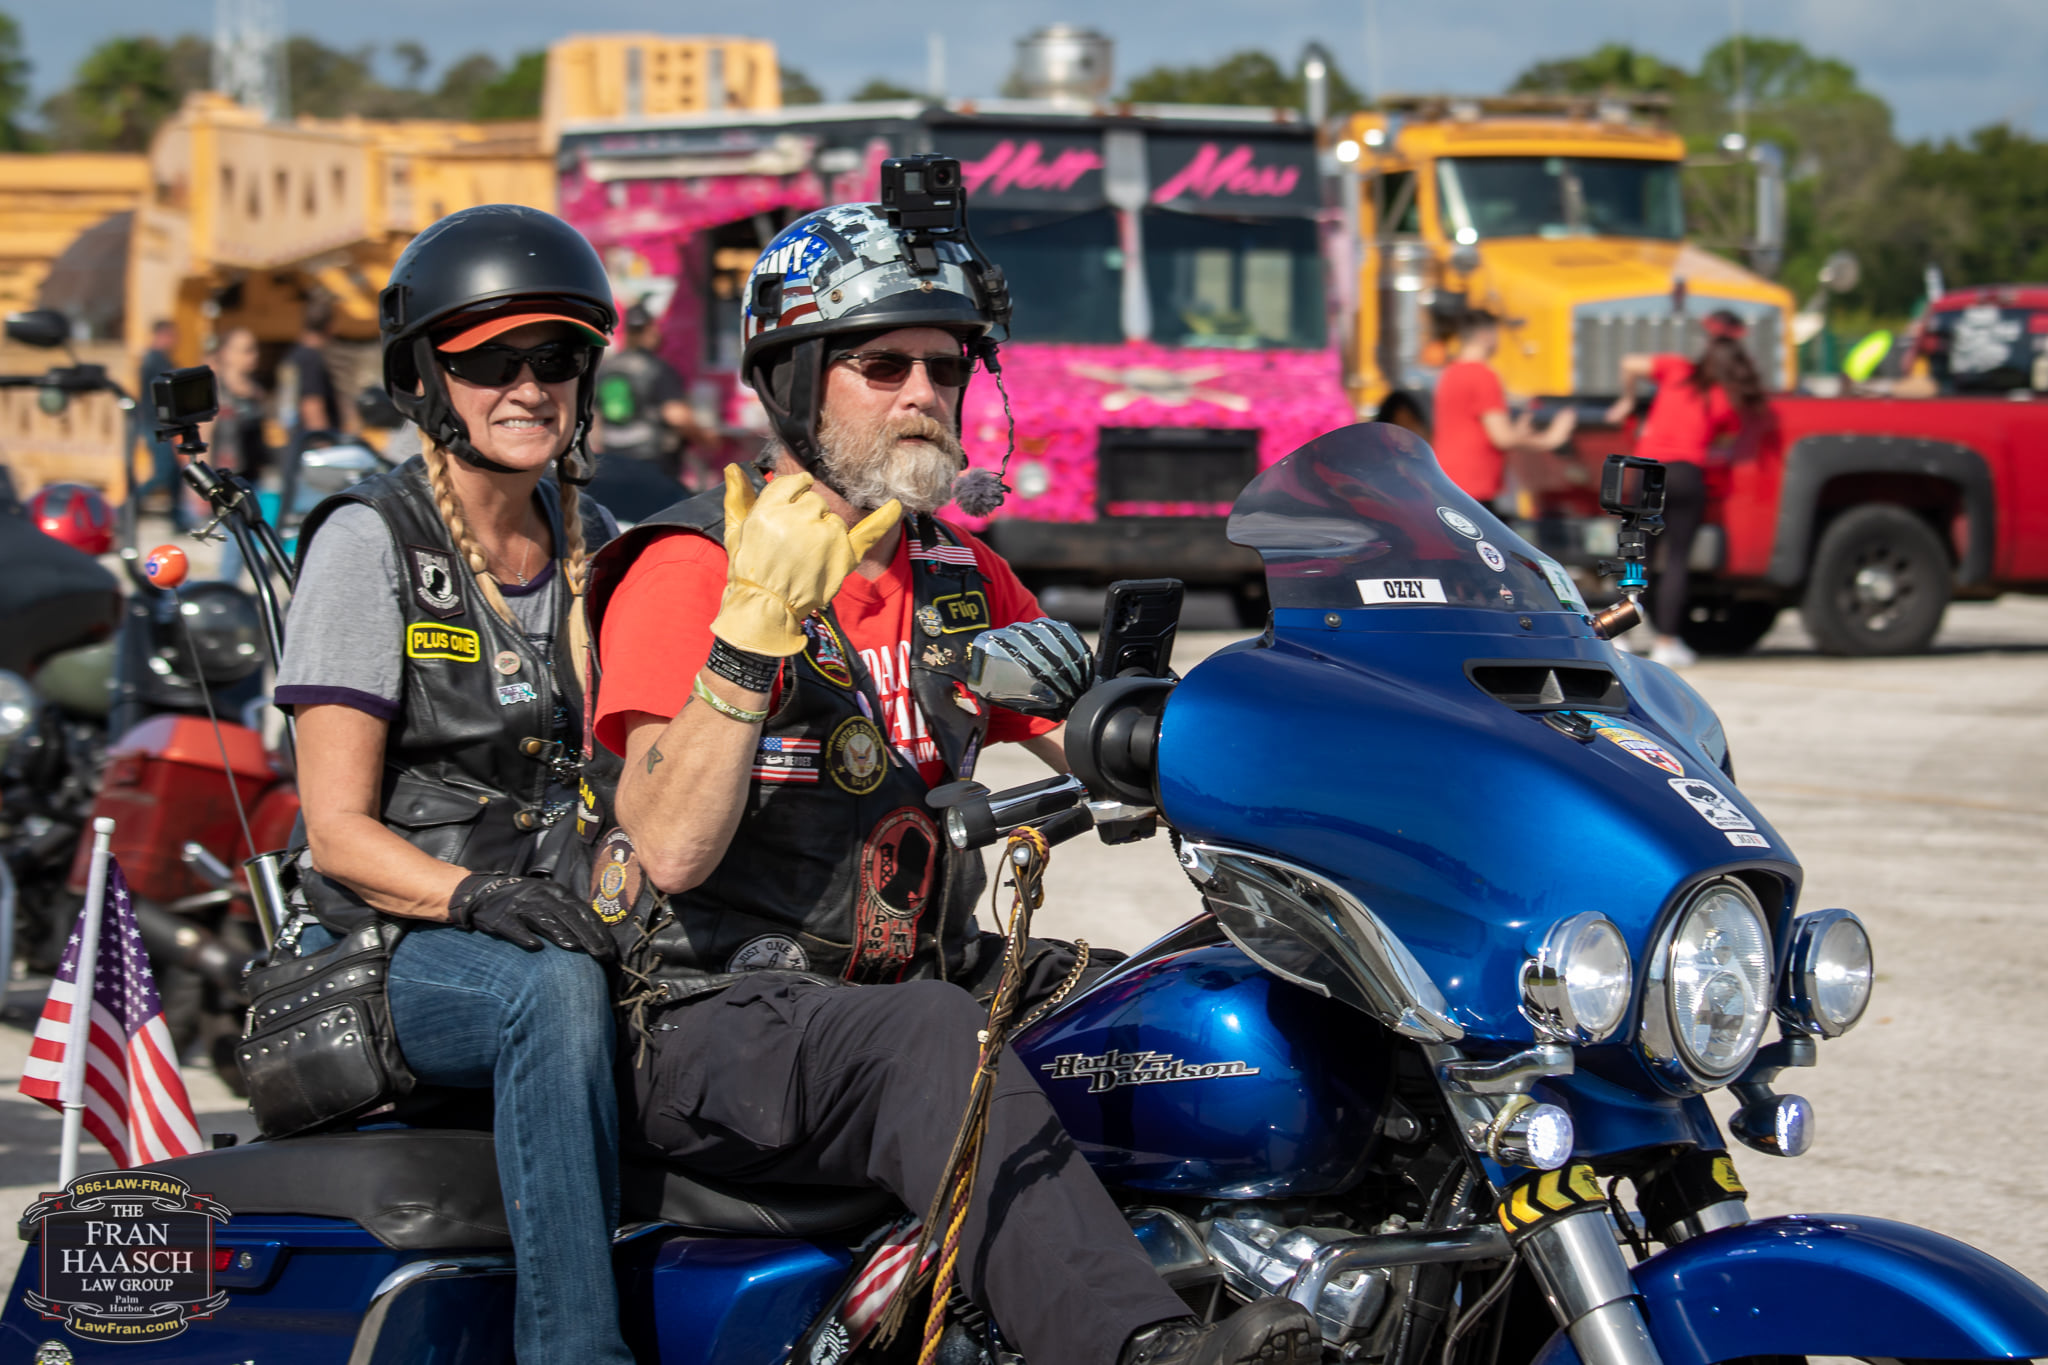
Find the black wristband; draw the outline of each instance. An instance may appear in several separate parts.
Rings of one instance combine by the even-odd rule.
[[[776,657],[757,654],[739,649],[719,637],[715,637],[705,668],[714,674],[746,690],[764,694],[770,691],[778,675],[782,660]]]

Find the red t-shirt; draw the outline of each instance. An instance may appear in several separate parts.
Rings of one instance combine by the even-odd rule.
[[[729,573],[725,549],[703,536],[680,531],[662,537],[643,549],[610,601],[602,622],[599,647],[603,670],[595,725],[597,740],[615,752],[624,753],[628,714],[642,712],[671,718],[682,710],[712,645],[711,629]],[[888,570],[874,581],[849,573],[831,606],[851,648],[857,652],[881,703],[878,721],[894,745],[915,762],[929,786],[946,780],[946,769],[909,685],[912,651],[924,643],[914,624],[909,557],[910,538],[907,527]],[[992,626],[1042,618],[1044,612],[1007,563],[976,538],[947,523],[955,538],[970,550],[985,581]],[[986,744],[1030,738],[1053,730],[1058,723],[992,707]]]
[[[1486,412],[1506,412],[1506,395],[1500,379],[1486,362],[1461,360],[1443,369],[1436,390],[1433,448],[1447,477],[1474,498],[1486,502],[1499,494],[1503,480],[1504,456],[1487,434],[1481,419]]]
[[[1677,354],[1658,354],[1652,358],[1651,377],[1659,387],[1642,424],[1634,454],[1667,462],[1705,463],[1715,439],[1740,432],[1741,417],[1718,384],[1703,391],[1692,382],[1695,364]]]

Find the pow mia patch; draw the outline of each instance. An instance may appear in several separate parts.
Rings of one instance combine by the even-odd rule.
[[[826,746],[826,767],[834,783],[851,794],[864,796],[877,790],[884,780],[888,762],[886,743],[879,729],[863,715],[843,720],[834,731]]]
[[[628,916],[638,895],[641,880],[630,835],[621,829],[615,829],[606,836],[596,852],[592,881],[592,910],[607,925],[620,923]]]
[[[810,967],[808,955],[798,943],[786,936],[770,934],[757,937],[741,945],[727,962],[727,972],[777,970],[808,971]]]
[[[462,615],[464,608],[453,556],[445,551],[423,546],[407,546],[415,599],[424,610],[444,619]]]
[[[809,642],[803,656],[819,674],[837,687],[852,688],[853,680],[847,647],[829,620],[815,615],[803,621],[803,629]]]

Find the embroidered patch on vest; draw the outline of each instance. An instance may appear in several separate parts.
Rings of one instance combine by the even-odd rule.
[[[640,879],[631,838],[623,829],[615,829],[606,836],[596,852],[592,880],[592,910],[607,924],[618,924],[627,917],[638,894]]]
[[[860,876],[861,890],[859,920],[848,976],[868,980],[894,979],[916,954],[919,923],[929,903],[936,876],[939,832],[933,819],[914,807],[902,807],[886,815],[874,828],[862,848]]]
[[[853,795],[867,795],[878,789],[885,778],[888,760],[885,740],[873,722],[863,717],[848,717],[837,726],[826,746],[827,770],[835,784]]]
[[[809,971],[810,967],[809,957],[799,943],[786,936],[770,934],[757,937],[741,945],[727,962],[727,972],[777,970]]]
[[[496,689],[497,701],[500,706],[508,706],[536,700],[537,694],[532,684],[522,682],[500,686]]]
[[[990,619],[989,608],[983,592],[977,590],[935,597],[930,605],[939,617],[941,632],[946,633],[978,632],[988,627]]]
[[[465,663],[475,663],[481,659],[480,638],[476,632],[465,628],[434,625],[430,623],[415,623],[408,626],[406,637],[406,655],[415,659],[439,659]]]
[[[460,615],[464,610],[453,556],[445,551],[429,547],[408,545],[407,549],[415,599],[424,610],[445,619]]]
[[[853,682],[848,649],[829,620],[819,616],[811,616],[804,621],[803,628],[809,642],[803,656],[819,674],[838,688],[852,688]]]

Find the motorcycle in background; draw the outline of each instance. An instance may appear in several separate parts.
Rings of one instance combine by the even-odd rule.
[[[0,792],[0,857],[15,891],[18,951],[32,970],[53,971],[84,890],[91,842],[81,836],[98,815],[117,820],[112,849],[128,876],[139,924],[164,997],[167,1024],[181,1053],[203,1050],[230,1086],[241,1086],[231,1053],[245,1004],[240,991],[241,965],[262,946],[241,864],[256,851],[283,846],[298,812],[287,757],[267,750],[260,730],[265,664],[274,656],[264,609],[276,610],[276,580],[289,584],[288,561],[259,547],[243,561],[258,565],[255,597],[229,581],[191,583],[174,595],[153,577],[133,544],[133,515],[122,518],[129,540],[119,551],[128,591],[91,556],[43,535],[19,513],[0,516],[0,548],[12,570],[0,600]],[[196,485],[235,544],[261,545],[252,524],[254,493],[236,479],[208,472]],[[103,390],[133,404],[101,367],[76,365],[39,376],[0,377],[0,383],[69,395]],[[9,316],[9,339],[50,348],[64,345],[69,324],[51,309]]]
[[[1228,533],[1263,556],[1273,609],[1267,630],[1174,677],[1164,598],[1133,584],[1106,619],[1093,685],[1066,720],[1071,773],[998,794],[967,782],[933,793],[952,844],[979,849],[1028,824],[1050,845],[1092,829],[1113,844],[1167,831],[1200,913],[1023,1028],[1014,1045],[1163,1277],[1205,1319],[1281,1294],[1314,1314],[1326,1362],[1383,1365],[1674,1365],[1829,1355],[1879,1360],[2015,1360],[2048,1355],[2048,1294],[1990,1256],[1922,1229],[1859,1214],[1752,1216],[1730,1147],[1793,1158],[1814,1140],[1812,1106],[1775,1086],[1865,1015],[1874,978],[1870,937],[1851,912],[1799,906],[1802,867],[1736,784],[1712,709],[1670,671],[1612,647],[1624,613],[1589,614],[1565,572],[1450,483],[1419,438],[1369,423],[1322,436],[1258,476],[1236,501]],[[251,1143],[160,1164],[235,1212],[216,1240],[214,1285],[229,1297],[210,1323],[153,1348],[155,1361],[505,1362],[515,1280],[489,1133],[386,1126]],[[807,1365],[911,1359],[917,1332],[882,1347],[869,1336],[915,1238],[913,1215],[877,1191],[736,1184],[629,1160],[615,1254],[626,1334],[639,1358],[671,1365]],[[1017,1365],[997,1323],[963,1297],[948,1302],[940,1357],[953,1365]],[[1648,494],[1618,496],[1625,587],[1635,583],[1657,510]],[[0,1350],[26,1353],[41,1336],[19,1284],[0,1323]],[[1031,694],[982,655],[976,689],[998,704]],[[1738,1103],[1725,1131],[1704,1098],[1721,1089]],[[79,1342],[77,1360],[123,1360],[120,1346]]]

